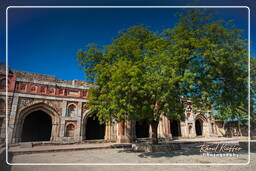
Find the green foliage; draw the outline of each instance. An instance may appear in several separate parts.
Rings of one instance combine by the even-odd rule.
[[[181,87],[183,95],[190,98],[193,102],[194,106],[201,109],[209,109],[213,108],[218,110],[221,118],[246,118],[248,114],[247,111],[247,81],[248,81],[246,41],[242,39],[241,30],[237,29],[231,22],[217,21],[213,21],[207,16],[202,15],[198,10],[190,11],[188,17],[181,16],[180,22],[174,28],[165,30],[166,35],[170,41],[170,49],[174,48],[175,52],[170,53],[171,58],[179,59],[176,71],[182,76],[179,84]]]
[[[251,103],[250,108],[251,106],[251,113],[250,111],[251,117],[251,126],[255,128],[256,126],[256,57],[251,57],[250,65],[250,69],[251,73],[250,71],[251,76],[250,85],[251,86],[250,93],[251,97],[250,101]]]
[[[79,63],[83,67],[87,77],[96,82],[97,87],[90,90],[90,96],[88,104],[92,113],[96,113],[101,121],[126,120],[139,120],[146,119],[151,122],[160,120],[160,113],[170,118],[182,119],[184,111],[184,99],[187,98],[191,99],[194,107],[206,110],[217,109],[220,118],[245,118],[247,109],[247,57],[246,44],[241,35],[241,31],[235,28],[230,22],[218,21],[214,21],[199,10],[191,10],[185,15],[181,15],[179,21],[174,28],[167,29],[159,34],[142,25],[134,26],[118,34],[111,44],[101,49],[94,45],[88,46],[86,50],[79,50],[77,54]]]

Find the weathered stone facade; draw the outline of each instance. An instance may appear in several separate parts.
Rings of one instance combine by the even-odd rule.
[[[34,132],[33,131],[36,127],[44,122],[50,126],[44,128],[50,131],[48,134],[42,133],[42,141],[59,142],[79,142],[88,139],[104,139],[105,141],[124,142],[134,140],[139,137],[151,137],[151,127],[146,123],[131,121],[125,121],[112,124],[107,123],[102,126],[98,125],[88,114],[87,102],[88,94],[88,89],[94,85],[81,81],[75,80],[70,82],[58,79],[52,76],[37,74],[26,72],[12,70],[8,70],[8,88],[7,113],[9,118],[8,129],[8,143],[18,143],[24,141],[37,141],[41,139],[33,139]],[[176,137],[191,138],[199,136],[207,137],[212,136],[217,136],[218,128],[210,111],[195,111],[191,108],[191,104],[187,103],[185,115],[185,119],[181,121],[177,120],[173,121],[163,116],[158,126],[158,137],[165,139],[171,139]],[[5,65],[2,64],[0,75],[0,98],[1,102],[0,115],[1,137],[5,137],[5,113],[6,91],[6,78]]]

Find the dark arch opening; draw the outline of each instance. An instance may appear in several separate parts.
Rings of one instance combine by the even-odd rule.
[[[49,141],[51,137],[52,124],[52,120],[50,116],[46,113],[40,110],[38,111],[33,112],[26,117],[23,124],[23,127],[21,139],[22,142],[43,141]]]
[[[136,121],[136,126],[135,124],[136,128],[136,138],[145,138],[149,137],[149,123],[145,120],[141,121]]]
[[[96,117],[97,118],[91,117],[90,116],[87,120],[86,125],[86,129],[85,134],[86,132],[85,139],[88,140],[93,140],[100,139],[104,139],[105,133],[105,124],[100,124],[98,118]]]
[[[196,130],[196,134],[197,136],[201,136],[202,134],[202,122],[201,124],[200,120],[197,119],[195,123]]]
[[[173,137],[176,137],[181,136],[180,123],[180,121],[178,120],[170,120],[171,133]]]

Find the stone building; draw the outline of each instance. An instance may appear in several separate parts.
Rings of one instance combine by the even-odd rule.
[[[1,137],[5,138],[5,119],[6,110],[9,118],[8,123],[8,143],[14,143],[36,141],[59,142],[80,142],[86,140],[94,140],[103,139],[109,142],[125,142],[139,138],[146,138],[151,136],[151,129],[149,125],[146,121],[130,121],[120,122],[113,124],[100,124],[95,116],[88,115],[89,110],[86,105],[88,96],[88,88],[95,86],[82,81],[75,80],[71,81],[61,80],[52,76],[19,71],[7,69],[8,75],[8,79],[6,80],[6,69],[4,64],[1,64],[0,77],[0,119]],[[185,107],[185,120],[170,120],[163,115],[158,127],[158,136],[163,139],[182,138],[191,138],[199,136],[205,137],[214,136],[218,136],[218,129],[212,116],[211,111],[194,111],[188,101]],[[8,95],[6,100],[6,81],[8,82]]]

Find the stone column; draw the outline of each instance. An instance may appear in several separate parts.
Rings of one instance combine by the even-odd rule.
[[[117,143],[126,143],[131,141],[132,137],[132,129],[131,122],[127,121],[119,121],[117,125]]]
[[[3,118],[3,122],[2,120],[3,124],[2,122],[2,127],[0,127],[0,128],[1,134],[0,132],[1,138],[5,138],[6,128],[6,118]]]
[[[150,123],[149,126],[149,138],[152,138],[152,128]]]
[[[116,136],[115,131],[115,127],[114,123],[111,123],[111,127],[110,125],[111,129],[111,141],[116,141],[117,134]]]
[[[52,128],[51,137],[51,141],[57,141],[59,138],[59,133],[60,135],[59,131],[59,127],[60,129],[59,124],[59,119],[55,118],[54,119],[52,122]]]
[[[21,122],[18,122],[17,118],[16,114],[17,115],[18,102],[19,98],[18,96],[14,95],[12,104],[10,114],[9,112],[8,128],[8,143],[16,143],[20,137],[18,137],[17,133],[16,135],[17,130],[18,132],[19,130],[20,125],[15,125],[15,122],[19,123]],[[7,99],[6,99],[7,101],[9,100]],[[5,109],[8,110],[8,109],[9,108]],[[6,119],[8,119],[7,117]]]
[[[113,130],[113,136],[117,142],[118,132],[118,124],[115,120],[112,126]]]
[[[158,130],[157,128],[158,133],[158,137],[161,138],[163,137],[161,133],[162,132],[162,128],[161,121],[159,121]]]
[[[167,117],[167,130],[168,138],[172,138],[171,135],[171,123],[169,122],[171,122]]]
[[[118,136],[124,136],[124,121],[119,121],[118,124]]]
[[[194,117],[193,126],[192,133],[192,137],[196,137],[197,136],[196,131],[196,121]],[[202,131],[203,131],[203,130],[202,129]],[[203,132],[202,133],[203,135]]]
[[[186,128],[186,123],[184,121],[180,121],[181,137],[186,137],[186,139],[189,135],[188,136],[189,132],[188,128],[189,130],[188,125]]]
[[[168,138],[166,139],[170,138],[170,133],[171,135],[170,130],[170,122],[168,118],[164,116],[164,127],[165,125],[164,134],[164,138]]]
[[[115,131],[119,131],[117,130],[115,130],[115,123],[107,122],[105,124],[105,133],[104,140],[106,140],[108,142],[116,141]]]
[[[127,137],[125,137],[125,122],[123,121],[119,121],[117,125],[118,129],[117,127],[117,135],[118,133],[117,138],[117,143],[122,143],[127,142]]]
[[[61,105],[62,109],[61,117],[60,126],[60,139],[63,140],[65,131],[65,118],[67,105],[67,101],[63,101]]]
[[[77,123],[76,127],[77,127],[75,131],[75,140],[77,140],[81,141],[82,139],[82,137],[80,133],[82,128],[81,128],[80,124],[81,125],[82,110],[82,102],[78,102],[77,110],[78,108],[77,113],[78,120],[77,118]]]
[[[133,138],[133,126],[132,121],[126,121],[125,124],[125,135],[127,138],[127,142],[131,142]]]
[[[163,116],[161,121],[160,119],[159,126],[161,123],[161,136],[164,137],[165,131],[164,120]]]
[[[110,139],[111,135],[111,130],[110,123],[105,123],[105,133],[104,140],[109,141],[110,141],[111,137]]]
[[[210,134],[209,129],[210,129],[209,122],[205,121],[204,121],[202,125],[203,125],[203,136],[205,137],[209,137],[209,132]]]

